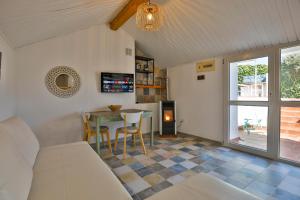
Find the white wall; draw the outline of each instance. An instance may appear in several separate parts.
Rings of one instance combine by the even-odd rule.
[[[15,55],[14,51],[9,45],[5,39],[0,35],[0,52],[2,52],[2,68],[1,72],[0,89],[0,121],[15,115],[16,110],[15,91],[15,78],[14,74],[15,70],[15,62],[14,64]]]
[[[177,106],[177,122],[184,120],[183,124],[178,130],[178,131],[217,141],[223,142],[223,75],[222,58],[216,58],[216,71],[212,72],[200,73],[205,75],[205,80],[197,80],[196,62],[177,66],[169,69],[168,71],[170,95],[170,99],[176,100]]]
[[[125,56],[125,48],[135,49],[134,39],[123,30],[116,31],[112,31],[105,25],[95,26],[64,36],[51,39],[17,49],[17,65],[18,69],[17,76],[17,113],[29,123],[36,133],[40,141],[44,146],[77,140],[81,133],[81,121],[79,113],[83,111],[88,111],[103,107],[112,104],[121,104],[128,108],[137,107],[156,110],[157,104],[139,105],[135,105],[135,93],[123,94],[104,94],[99,92],[99,78],[98,74],[101,72],[111,72],[134,73],[134,53],[130,56]],[[48,92],[45,85],[44,80],[47,73],[52,67],[63,65],[72,67],[78,72],[81,78],[82,85],[80,90],[75,96],[65,99],[56,97]],[[145,132],[149,131],[149,127],[145,127]],[[157,123],[155,125],[157,130]]]

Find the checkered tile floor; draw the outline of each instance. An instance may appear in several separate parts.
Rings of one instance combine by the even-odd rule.
[[[155,141],[155,146],[149,149],[149,137],[145,136],[145,140],[147,144],[148,155],[144,155],[137,140],[137,147],[130,147],[131,141],[128,137],[128,154],[125,160],[122,156],[122,141],[120,141],[118,149],[115,155],[108,154],[103,147],[101,157],[107,163],[129,192],[135,199],[139,200],[144,199],[164,189],[165,189],[201,172],[209,174],[223,180],[228,183],[245,190],[263,199],[300,199],[300,168],[281,163],[222,147],[215,143],[197,138],[197,137],[186,135],[181,135],[177,138],[171,139],[161,139],[157,137]]]

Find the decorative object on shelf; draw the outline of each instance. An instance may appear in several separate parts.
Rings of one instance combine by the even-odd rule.
[[[136,69],[139,70],[141,70],[142,69],[142,65],[139,63],[136,64]]]
[[[45,78],[45,82],[46,86],[49,91],[49,92],[58,97],[65,98],[71,97],[79,91],[81,83],[80,78],[78,74],[73,68],[65,66],[57,66],[49,71],[46,76]]]
[[[199,72],[208,72],[215,71],[215,60],[210,60],[206,61],[203,61],[196,64],[196,71]]]
[[[113,112],[119,111],[122,107],[122,105],[111,105],[107,107]]]
[[[138,28],[145,31],[158,31],[162,24],[163,20],[163,18],[161,10],[158,4],[154,4],[150,2],[150,0],[149,1],[138,6],[136,16],[136,23]]]

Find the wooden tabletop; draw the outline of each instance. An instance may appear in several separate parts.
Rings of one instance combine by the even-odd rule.
[[[141,112],[148,113],[152,113],[152,111],[148,110],[132,109],[121,109],[123,110],[116,111],[112,112],[114,111],[105,110],[101,111],[88,112],[93,116],[99,116],[99,115],[103,116],[120,115],[120,113],[124,112],[129,113],[134,113]]]
[[[115,112],[108,110],[102,110],[90,112],[88,112],[92,114],[103,113],[118,113],[125,112],[132,113],[143,112],[141,111],[146,112],[153,112],[149,110],[133,109],[121,109],[123,110],[113,111]]]

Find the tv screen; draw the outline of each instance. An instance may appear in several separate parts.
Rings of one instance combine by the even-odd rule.
[[[101,75],[101,92],[106,93],[130,93],[134,92],[134,76],[133,74],[115,73],[108,73],[102,72]]]

